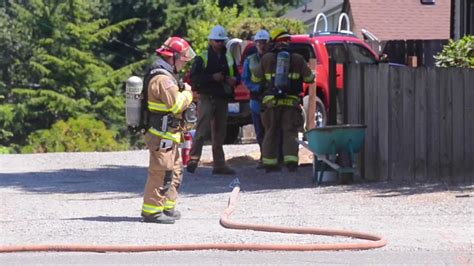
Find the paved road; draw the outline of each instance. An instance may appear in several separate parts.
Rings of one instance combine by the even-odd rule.
[[[301,167],[295,175],[285,171],[270,175],[255,169],[255,158],[259,155],[255,145],[225,146],[230,161],[236,168],[243,187],[233,220],[248,223],[355,230],[383,235],[388,239],[388,245],[379,249],[362,251],[308,252],[249,252],[207,251],[124,253],[0,253],[0,265],[64,265],[69,264],[92,265],[175,265],[179,264],[194,265],[208,264],[213,265],[245,264],[262,265],[317,265],[340,264],[365,265],[473,265],[473,224],[473,183],[455,184],[438,183],[420,184],[401,182],[368,182],[361,180],[346,186],[329,183],[317,188],[311,183],[311,167]],[[230,192],[228,185],[235,177],[213,176],[208,163],[204,163],[195,175],[186,174],[179,203],[184,218],[173,225],[144,224],[139,221],[141,198],[146,173],[147,151],[132,152],[19,155],[0,155],[0,245],[65,244],[122,245],[149,245],[178,243],[321,243],[350,242],[355,240],[323,236],[292,235],[223,229],[218,222],[222,210],[226,207]],[[208,162],[211,153],[206,146],[203,159]]]

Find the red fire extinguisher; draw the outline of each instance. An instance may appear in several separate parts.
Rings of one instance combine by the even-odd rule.
[[[187,164],[190,159],[190,152],[192,144],[192,134],[189,132],[185,132],[184,135],[184,141],[182,145],[181,151],[183,166],[187,166]]]

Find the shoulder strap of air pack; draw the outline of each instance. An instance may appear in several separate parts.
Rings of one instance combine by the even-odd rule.
[[[159,66],[156,66],[156,65],[151,67],[147,74],[145,75],[143,88],[142,91],[142,100],[141,109],[143,115],[142,116],[142,127],[148,130],[149,126],[150,114],[149,115],[148,104],[148,87],[151,80],[157,75],[163,74],[175,79],[175,77],[168,71]]]

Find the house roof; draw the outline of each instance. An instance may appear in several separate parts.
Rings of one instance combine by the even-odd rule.
[[[435,5],[424,5],[418,0],[348,0],[349,7],[349,12],[352,19],[352,31],[360,36],[360,30],[365,29],[371,32],[381,40],[404,40],[415,39],[419,40],[424,39],[450,39],[450,33],[451,0],[437,0]]]
[[[283,17],[287,18],[302,20],[305,24],[309,24],[313,23],[318,13],[322,12],[325,13],[330,12],[334,9],[341,5],[345,0],[313,0],[311,1],[304,1],[308,4],[304,4],[297,8],[291,10],[286,13]]]

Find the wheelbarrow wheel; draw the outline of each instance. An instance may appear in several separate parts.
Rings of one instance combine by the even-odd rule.
[[[352,162],[351,157],[348,151],[343,151],[338,154],[337,160],[336,162],[343,168],[352,168]],[[347,184],[353,181],[353,173],[339,173],[340,183],[343,184]]]

